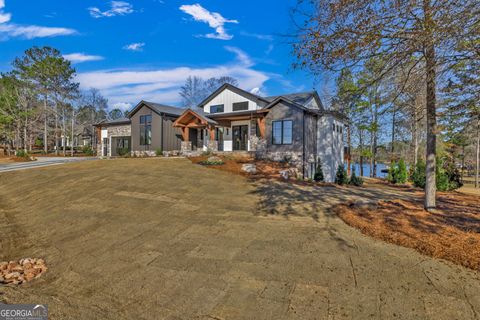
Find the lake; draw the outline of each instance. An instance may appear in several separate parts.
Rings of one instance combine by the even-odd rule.
[[[377,163],[377,174],[376,176],[380,178],[385,178],[387,174],[380,171],[383,169],[386,169],[387,167],[385,164],[381,163]],[[363,174],[365,177],[369,177],[370,175],[370,164],[368,163],[364,163],[363,168]],[[360,175],[360,167],[359,163],[352,163],[352,168],[354,168],[357,175]]]

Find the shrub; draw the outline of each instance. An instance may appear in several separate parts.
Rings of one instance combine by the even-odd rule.
[[[122,157],[127,155],[128,153],[129,155],[129,149],[127,148],[119,148],[118,147],[117,152],[120,155],[118,156],[122,156]]]
[[[441,158],[437,158],[436,164],[436,187],[438,191],[445,191],[454,190],[462,186],[461,176],[458,170],[455,165],[452,161],[446,161],[445,164]],[[414,186],[424,189],[426,182],[426,163],[422,160],[418,160],[416,168],[411,178]]]
[[[322,167],[320,160],[316,168],[314,176],[314,181],[318,182],[322,182],[324,181],[324,177]]]
[[[335,180],[335,183],[339,185],[342,185],[348,183],[348,179],[346,171],[343,165],[341,164],[340,164],[337,169]]]
[[[16,152],[16,156],[22,158],[30,158],[30,156],[28,152],[24,150],[17,150]]]
[[[83,153],[88,156],[93,156],[94,154],[94,152],[92,148],[90,147],[92,146],[83,146],[82,149],[82,153]]]
[[[163,152],[161,148],[157,148],[155,151],[156,156],[162,156],[163,154]]]
[[[426,178],[426,165],[424,161],[423,160],[419,160],[411,177],[411,180],[415,187],[416,187],[424,189],[425,188]]]
[[[392,163],[389,169],[388,174],[386,179],[391,183],[398,184],[402,184],[407,182],[408,174],[405,162],[402,158],[397,162],[399,163],[392,162]]]
[[[348,183],[351,185],[358,186],[364,185],[363,184],[363,179],[355,174],[355,170],[353,168],[351,176]]]
[[[206,160],[198,162],[202,165],[222,165],[225,163],[221,160]]]
[[[37,137],[34,142],[34,145],[37,147],[43,147],[43,140]]]

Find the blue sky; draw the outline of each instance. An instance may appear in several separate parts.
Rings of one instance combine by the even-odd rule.
[[[157,0],[102,1],[93,0],[0,0],[0,72],[11,70],[11,61],[33,45],[55,47],[73,62],[82,88],[97,87],[109,100],[109,105],[127,108],[141,99],[180,106],[178,90],[188,75],[206,77],[229,75],[238,79],[241,87],[247,90],[260,90],[263,94],[274,95],[287,92],[311,90],[316,82],[305,72],[292,70],[291,47],[282,35],[290,33],[292,26],[289,16],[289,9],[297,0],[254,0],[234,1],[202,0],[193,1]]]

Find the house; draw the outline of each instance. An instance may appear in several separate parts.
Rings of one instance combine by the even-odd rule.
[[[344,151],[343,134],[347,119],[344,115],[334,111],[326,110],[316,92],[298,93],[267,97],[258,96],[229,84],[225,84],[200,103],[197,108],[185,110],[172,125],[181,129],[182,137],[181,148],[182,152],[188,152],[192,150],[207,150],[228,152],[235,151],[243,151],[254,152],[257,157],[279,161],[286,161],[297,167],[303,176],[312,178],[320,160],[326,181],[333,181],[337,167],[343,163]]]
[[[127,153],[131,153],[140,156],[154,156],[156,152],[180,150],[182,138],[181,130],[173,127],[173,122],[183,113],[184,109],[164,105],[145,101],[140,101],[131,111],[126,118],[109,121],[105,120],[95,125],[97,129],[98,142],[97,147],[97,155],[106,157],[115,156],[119,156]]]
[[[128,152],[137,155],[153,156],[159,151],[179,151],[185,154],[202,151],[225,152],[249,152],[260,158],[287,162],[296,167],[302,176],[310,178],[314,176],[317,165],[321,162],[324,175],[326,181],[333,181],[338,166],[343,164],[344,150],[343,134],[347,119],[344,115],[324,108],[318,94],[314,92],[288,94],[277,96],[261,97],[226,83],[210,95],[195,108],[183,109],[150,102],[142,101],[133,108],[126,119],[100,122],[97,126],[99,141],[97,154],[103,156],[115,156]]]

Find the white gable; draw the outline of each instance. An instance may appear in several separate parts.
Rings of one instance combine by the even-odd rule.
[[[244,102],[248,102],[248,110],[256,110],[260,108],[256,103],[256,102],[249,99],[248,98],[234,92],[227,88],[222,91],[204,106],[204,110],[207,114],[211,112],[211,106],[222,105],[224,106],[224,111],[225,113],[229,112],[233,112],[233,103]]]

